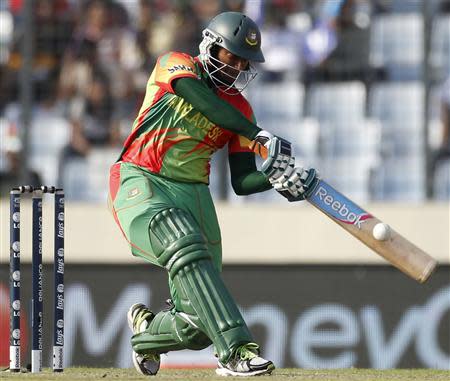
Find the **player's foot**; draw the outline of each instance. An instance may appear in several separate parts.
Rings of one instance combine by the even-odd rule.
[[[129,308],[127,315],[128,324],[133,334],[142,333],[148,328],[148,326],[155,316],[153,312],[148,309],[144,304],[136,303]],[[132,357],[133,363],[137,371],[141,374],[151,376],[156,375],[160,367],[160,354],[139,354],[133,350]]]
[[[127,315],[127,319],[129,327],[134,334],[141,333],[145,331],[154,317],[154,313],[147,308],[144,304],[140,303],[136,303],[131,306],[128,311]]]
[[[230,360],[226,364],[222,364],[219,360],[216,374],[223,376],[239,376],[244,377],[270,374],[275,368],[274,363],[259,356],[259,348],[257,344],[253,343],[248,343],[238,348]]]
[[[149,354],[141,355],[133,351],[132,356],[133,364],[136,370],[143,375],[152,376],[156,375],[159,370],[160,366],[160,354]]]

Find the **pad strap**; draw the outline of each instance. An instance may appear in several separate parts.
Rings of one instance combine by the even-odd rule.
[[[134,351],[141,354],[150,353],[155,353],[159,354],[171,351],[186,349],[197,350],[203,349],[211,345],[211,341],[199,328],[199,324],[198,317],[188,315],[182,312],[177,312],[174,310],[164,310],[158,313],[151,322],[145,332],[134,335],[131,340]]]

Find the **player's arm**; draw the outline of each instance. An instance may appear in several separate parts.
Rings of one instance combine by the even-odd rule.
[[[307,192],[316,181],[315,171],[305,171],[301,168],[294,168],[294,159],[291,154],[291,144],[286,140],[276,137],[258,127],[233,107],[218,97],[203,83],[192,77],[183,77],[175,80],[173,86],[175,93],[190,103],[212,122],[239,135],[247,138],[258,144],[267,148],[267,155],[262,165],[261,172],[257,171],[253,153],[242,153],[230,155],[230,162],[232,185],[236,194],[245,195],[265,191],[274,186],[276,190],[291,201],[303,200]]]
[[[231,177],[231,181],[234,192],[238,195],[247,195],[262,192],[273,188],[290,201],[301,201],[307,199],[313,192],[319,180],[318,174],[313,168],[307,169],[300,167],[296,167],[289,171],[285,171],[278,179],[274,181],[262,172],[257,170],[254,153],[250,152],[236,152],[229,154],[229,162]],[[288,176],[285,175],[289,172]]]
[[[194,60],[189,56],[185,54],[174,52],[170,52],[158,58],[154,71],[155,75],[154,82],[164,90],[177,95],[183,98],[212,122],[221,127],[238,135],[243,136],[252,141],[254,146],[263,146],[268,149],[271,146],[271,151],[275,153],[267,163],[271,164],[275,160],[282,160],[291,155],[291,144],[284,140],[273,135],[267,131],[263,130],[249,120],[239,111],[216,95],[204,82],[198,79]]]
[[[251,140],[254,146],[263,146],[268,152],[266,159],[263,164],[261,170],[266,177],[272,182],[278,179],[283,175],[287,178],[292,171],[294,158],[292,156],[291,143],[283,139],[273,135],[267,131],[260,128],[232,106],[214,94],[215,93],[203,83],[197,79],[192,77],[182,77],[174,80],[172,86],[176,95],[180,96],[191,104],[213,123],[238,135],[243,136]]]
[[[261,172],[257,170],[254,153],[250,152],[237,152],[228,154],[231,177],[231,181],[234,192],[238,195],[247,195],[264,191],[273,188],[267,177]]]
[[[172,85],[176,94],[184,99],[191,104],[213,123],[225,129],[247,138],[253,141],[261,130],[258,126],[250,121],[231,105],[217,96],[214,92],[198,79],[190,77],[183,77],[174,80]]]

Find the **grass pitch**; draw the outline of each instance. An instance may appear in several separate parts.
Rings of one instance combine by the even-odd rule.
[[[359,369],[319,370],[288,369],[278,369],[270,376],[261,376],[255,379],[259,381],[370,381],[417,381],[440,380],[448,381],[450,378],[450,371],[441,370],[421,369],[383,370]],[[0,379],[13,380],[28,380],[32,379],[43,380],[61,380],[65,381],[88,380],[118,380],[122,381],[135,380],[181,380],[185,381],[196,380],[219,380],[223,381],[227,378],[215,376],[214,369],[188,370],[176,370],[162,369],[155,378],[146,377],[139,374],[133,369],[85,368],[68,368],[62,373],[53,373],[50,369],[46,369],[41,373],[37,374],[27,373],[18,373],[0,372]],[[242,380],[242,378],[231,378],[235,380]]]

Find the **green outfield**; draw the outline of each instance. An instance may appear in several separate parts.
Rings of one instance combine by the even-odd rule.
[[[392,381],[411,381],[444,380],[448,381],[450,378],[450,371],[441,370],[421,369],[381,370],[355,369],[323,370],[279,369],[274,372],[272,376],[263,376],[255,379],[259,381],[267,380],[276,381]],[[25,380],[30,379],[75,381],[76,380],[106,380],[111,379],[123,381],[132,380],[141,380],[149,378],[138,374],[134,369],[85,368],[68,368],[63,373],[55,374],[49,370],[45,370],[41,374],[21,373],[14,373],[2,372],[0,378],[5,379]],[[150,378],[155,381],[160,380],[224,380],[224,378],[216,376],[213,369],[191,370],[172,370],[162,369],[155,378]]]

